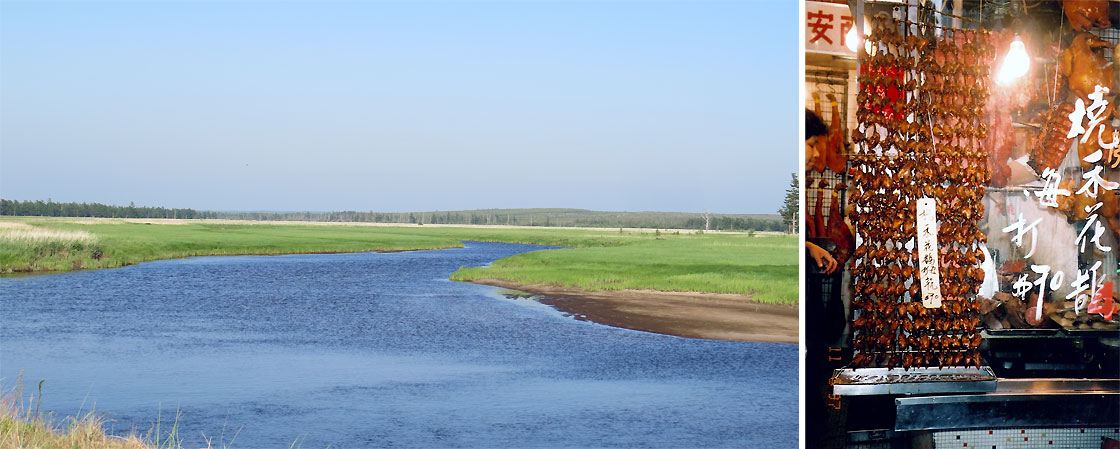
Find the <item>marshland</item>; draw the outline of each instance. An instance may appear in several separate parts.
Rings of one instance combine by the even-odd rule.
[[[92,402],[107,418],[100,424],[109,435],[144,434],[152,429],[159,410],[179,409],[176,442],[186,447],[215,444],[202,436],[240,430],[236,444],[251,447],[286,446],[298,439],[305,447],[554,445],[689,445],[750,447],[759,442],[781,445],[796,441],[778,423],[796,419],[795,379],[781,374],[796,369],[796,345],[685,338],[587,322],[536,300],[503,295],[498,288],[450,280],[509,279],[531,291],[534,284],[619,293],[647,290],[732,291],[749,304],[752,293],[791,305],[795,299],[752,286],[781,283],[782,267],[757,264],[786,262],[786,277],[796,277],[793,237],[555,229],[508,229],[200,223],[150,224],[119,221],[5,218],[6,227],[43,236],[38,243],[17,247],[13,236],[4,244],[7,260],[29,254],[43,266],[74,268],[73,262],[48,265],[51,258],[115,267],[0,279],[6,306],[2,378],[47,379],[41,405],[60,416],[75,416]],[[761,421],[773,430],[742,432],[737,423]],[[76,259],[87,246],[97,246],[102,258]],[[559,429],[581,429],[577,436]]]

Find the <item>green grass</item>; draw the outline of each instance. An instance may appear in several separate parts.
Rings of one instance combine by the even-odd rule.
[[[591,290],[643,289],[744,294],[765,303],[797,304],[797,238],[792,236],[755,236],[714,233],[702,234],[605,230],[533,228],[473,228],[422,226],[364,226],[195,221],[184,221],[179,224],[145,224],[120,221],[25,217],[2,217],[0,226],[32,226],[36,229],[54,231],[53,237],[31,241],[6,239],[0,233],[0,273],[56,271],[117,267],[153,260],[210,255],[271,254],[412,250],[461,247],[460,240],[541,244],[570,247],[565,249],[521,254],[494,262],[489,268],[461,269],[452,275],[452,280],[500,279],[522,284],[544,284]]]
[[[738,235],[708,235],[664,236],[660,239],[642,239],[619,247],[601,248],[574,248],[518,254],[495,262],[486,268],[463,268],[452,275],[453,280],[501,279],[522,284],[545,284],[594,291],[629,289],[648,289],[666,291],[732,293],[748,295],[758,302],[781,304],[797,304],[797,238],[790,236],[749,237]]]
[[[286,254],[434,249],[462,246],[460,242],[445,238],[420,235],[379,232],[368,227],[256,224],[196,223],[169,225],[117,222],[106,221],[98,224],[81,224],[61,219],[6,219],[0,222],[17,222],[59,231],[83,231],[96,236],[96,244],[79,247],[64,241],[47,239],[33,242],[0,238],[0,273],[51,271],[117,267],[148,261],[196,256],[257,254],[266,255]]]

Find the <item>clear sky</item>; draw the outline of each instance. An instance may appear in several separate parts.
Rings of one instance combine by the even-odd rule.
[[[0,1],[0,196],[9,199],[93,202],[219,210],[365,210],[388,211],[532,207],[569,207],[601,210],[777,213],[792,173],[798,170],[798,1],[661,2],[330,2],[22,2]]]

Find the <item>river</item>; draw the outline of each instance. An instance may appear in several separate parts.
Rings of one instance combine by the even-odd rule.
[[[513,254],[547,248],[533,245],[466,242],[465,248],[413,252],[316,255],[207,257],[150,262],[123,268],[0,279],[0,387],[11,388],[22,370],[26,393],[44,379],[40,411],[65,416],[94,409],[110,418],[104,427],[116,434],[147,433],[159,416],[164,433],[179,411],[178,426],[186,447],[212,446],[242,448],[301,446],[307,448],[406,447],[797,447],[797,345],[688,339],[616,328],[576,320],[529,299],[507,299],[492,287],[448,281],[448,276],[461,266],[480,266]]]

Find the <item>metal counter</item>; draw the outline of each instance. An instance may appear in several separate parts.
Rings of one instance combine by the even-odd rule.
[[[894,431],[932,431],[948,429],[985,429],[1011,427],[1120,427],[1120,379],[1029,378],[1025,379],[996,378],[990,368],[980,368],[913,369],[909,370],[872,368],[838,370],[833,379],[835,394],[846,396],[899,396],[894,399],[895,410]]]

